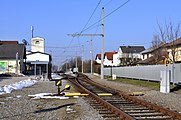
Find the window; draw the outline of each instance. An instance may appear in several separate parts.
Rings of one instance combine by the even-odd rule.
[[[178,56],[181,56],[181,50],[179,51],[178,52]]]
[[[40,41],[35,41],[35,44],[40,44]]]

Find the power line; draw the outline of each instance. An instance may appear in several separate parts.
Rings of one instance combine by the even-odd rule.
[[[113,0],[109,0],[104,6],[105,7],[111,3],[112,1]]]
[[[99,0],[98,4],[97,4],[92,13],[88,20],[80,32],[80,35],[82,33],[90,21],[96,11],[102,0]],[[80,46],[79,36],[78,37],[78,42]],[[81,50],[81,47],[80,48]]]
[[[122,7],[126,5],[127,3],[131,1],[132,0],[128,0],[122,4],[111,12],[102,19],[105,19],[106,18],[118,10]],[[99,20],[88,27],[81,32],[83,32],[88,30],[101,21],[103,20],[101,19]]]
[[[67,46],[63,47],[53,46],[46,46],[44,47],[47,48],[51,48],[64,49],[70,48],[70,47],[65,47]],[[81,47],[78,45],[74,45],[76,46],[71,46],[71,49],[72,48]],[[25,45],[28,46],[36,46],[38,45]],[[40,48],[43,48],[44,46],[37,46]]]
[[[94,27],[92,26],[96,26],[94,25],[99,24],[99,22],[103,21],[101,20],[107,18],[108,17],[112,14],[118,10],[122,7],[126,5],[130,0],[128,0],[119,6],[111,12],[104,17],[105,18],[99,19],[99,20],[88,27],[86,29],[86,27],[90,21],[94,14],[101,2],[101,0],[100,0],[97,5],[93,11],[93,12],[89,18],[85,25],[80,33],[80,34],[92,28]],[[67,48],[67,49],[71,47],[70,46],[73,41],[75,37],[72,37],[72,38]],[[113,0],[111,0],[104,5],[106,6]],[[65,55],[66,50],[63,52]],[[80,43],[79,41],[79,45],[80,47]],[[78,33],[77,31],[76,33]]]
[[[93,12],[89,18],[87,22],[84,26],[80,33],[81,34],[84,30],[86,26],[87,26],[94,14],[100,4],[102,0],[100,0],[97,5],[93,11]]]
[[[106,18],[118,10],[132,0],[128,0],[121,5],[115,9],[107,15],[103,18],[105,19]]]

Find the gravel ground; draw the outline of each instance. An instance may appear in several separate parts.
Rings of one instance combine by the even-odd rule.
[[[132,92],[142,92],[145,94],[142,96],[136,96],[139,98],[158,105],[171,110],[181,113],[181,103],[180,105],[181,98],[181,94],[177,93],[161,93],[158,91],[144,87],[137,86],[133,85],[127,84],[122,83],[111,80],[100,80],[100,78],[96,76],[93,76],[89,74],[87,74],[89,77],[90,78],[94,80],[94,81],[110,87],[115,89],[129,93]]]
[[[9,94],[0,95],[0,119],[3,120],[100,120],[102,119],[100,115],[93,109],[92,109],[84,99],[85,98],[71,98],[63,100],[57,99],[33,99],[28,96],[29,95],[33,95],[39,93],[56,93],[57,89],[54,84],[56,84],[52,81],[39,81],[39,82],[32,86],[27,88],[23,88],[22,90],[16,90]],[[68,105],[73,110],[71,111],[66,111],[67,107]],[[68,82],[64,81],[63,80],[63,85],[62,87]],[[71,88],[70,91],[75,91],[74,88]]]
[[[33,95],[39,93],[55,93],[57,92],[57,88],[55,87],[55,83],[52,81],[39,81],[34,85],[33,86],[26,88],[21,89],[23,90],[16,90],[9,94],[0,95],[0,120],[103,120],[103,118],[91,107],[90,106],[87,101],[86,98],[82,97],[76,98],[70,98],[65,100],[55,99],[33,99],[27,96],[29,95]],[[119,82],[107,80],[100,80],[100,78],[92,75],[88,74],[90,78],[97,82],[116,89],[119,90],[127,92],[140,92],[138,91],[144,92],[144,96],[138,96],[139,98],[170,109],[179,112],[181,112],[181,105],[179,102],[181,99],[181,94],[170,93],[168,94],[161,93],[158,91],[143,87],[125,84]],[[70,108],[74,110],[69,112],[66,111],[68,105]],[[76,90],[72,87],[69,92],[76,92]],[[67,81],[63,81],[63,84],[62,89],[67,83]]]

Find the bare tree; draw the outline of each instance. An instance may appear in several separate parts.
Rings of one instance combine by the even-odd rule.
[[[162,24],[162,26],[158,24],[159,29],[160,33],[160,37],[162,41],[163,40],[165,42],[170,42],[167,44],[167,48],[172,51],[170,51],[171,55],[170,58],[171,56],[170,60],[172,61],[172,79],[173,85],[175,80],[174,73],[175,75],[174,70],[175,69],[174,65],[176,61],[176,59],[177,47],[175,42],[179,39],[181,34],[180,33],[180,23],[179,23],[175,25],[170,21],[167,25],[166,23],[164,27]]]
[[[162,42],[158,34],[154,34],[156,35],[153,35],[153,38],[151,44],[152,42],[152,46],[153,52],[152,53],[154,60],[154,61],[157,65],[162,59],[163,61],[163,58],[167,57],[167,54],[165,54],[165,49],[163,45],[166,43],[163,41]]]
[[[176,51],[176,46],[175,41],[179,38],[181,34],[180,33],[180,23],[179,23],[176,25],[175,25],[170,21],[169,23],[164,25],[165,26],[158,24],[160,35],[159,34],[159,39],[160,39],[165,43],[169,42],[168,46],[171,51],[171,54],[172,58],[170,60],[173,62],[171,63],[175,63]]]

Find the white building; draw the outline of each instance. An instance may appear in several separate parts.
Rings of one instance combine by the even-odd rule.
[[[51,72],[51,67],[52,67],[51,63],[52,59],[50,54],[45,53],[45,47],[44,43],[45,45],[44,39],[39,37],[36,37],[31,39],[31,51],[27,51],[26,53],[27,59],[26,58],[27,71],[29,75],[44,75],[49,78],[50,78]]]
[[[104,56],[104,60],[103,64],[106,66],[119,66],[120,63],[119,56],[117,53],[118,52],[105,52]],[[96,63],[101,64],[101,54],[97,54],[96,57]]]
[[[33,52],[37,52],[38,51],[44,53],[45,51],[45,46],[44,48],[45,41],[44,43],[44,38],[36,37],[34,38],[32,38],[31,41],[31,51]]]
[[[120,46],[118,50],[119,58],[121,61],[121,65],[124,66],[132,65],[136,65],[138,61],[142,59],[142,57],[141,52],[145,50],[144,46]]]
[[[29,75],[42,75],[46,74],[46,75],[50,72],[51,68],[51,55],[47,54],[48,53],[36,52],[31,52],[26,55],[27,57],[26,61],[27,65],[27,71]]]

